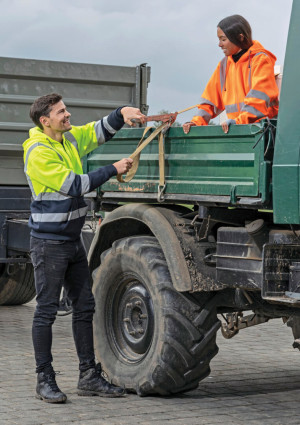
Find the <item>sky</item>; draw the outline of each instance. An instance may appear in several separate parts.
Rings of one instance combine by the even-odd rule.
[[[292,0],[153,0],[147,1],[139,0],[22,0],[0,0],[1,12],[0,39],[0,57],[10,57],[130,66],[146,63],[151,67],[151,79],[148,89],[149,114],[155,114],[162,110],[173,112],[184,109],[197,103],[207,82],[223,55],[218,43],[216,32],[218,22],[225,17],[234,14],[240,14],[248,20],[252,28],[253,39],[259,40],[262,45],[277,56],[277,64],[283,66]],[[193,110],[178,117],[178,121],[185,122],[193,116]]]

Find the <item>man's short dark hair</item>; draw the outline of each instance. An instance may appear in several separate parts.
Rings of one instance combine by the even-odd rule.
[[[56,93],[52,93],[40,97],[35,100],[30,109],[30,117],[36,126],[43,130],[43,126],[40,122],[40,117],[45,116],[49,117],[50,111],[51,113],[52,106],[62,100],[62,96]]]

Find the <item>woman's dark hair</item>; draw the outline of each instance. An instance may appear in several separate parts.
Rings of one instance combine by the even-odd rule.
[[[232,15],[221,20],[217,26],[223,31],[228,39],[234,44],[242,49],[248,49],[253,44],[252,37],[252,32],[251,27],[247,20],[240,15]],[[240,37],[240,33],[245,37],[242,41]]]
[[[43,130],[43,126],[40,122],[40,117],[45,116],[49,117],[50,111],[51,113],[52,106],[59,102],[61,99],[62,101],[62,96],[58,94],[54,93],[52,93],[40,97],[35,100],[30,109],[30,117],[36,126]]]

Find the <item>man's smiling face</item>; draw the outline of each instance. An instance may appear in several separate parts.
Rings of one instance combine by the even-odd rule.
[[[70,118],[71,114],[67,110],[65,105],[62,100],[57,103],[53,105],[49,115],[49,117],[42,116],[40,120],[43,126],[49,128],[53,131],[59,133],[64,133],[72,129],[70,122]]]

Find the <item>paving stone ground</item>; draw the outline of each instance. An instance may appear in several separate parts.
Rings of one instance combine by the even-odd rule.
[[[246,424],[253,425],[300,424],[300,353],[292,348],[293,340],[291,330],[279,320],[274,320],[262,325],[244,330],[231,340],[226,340],[218,333],[219,352],[211,364],[212,374],[201,382],[197,390],[174,397],[149,397],[143,398],[130,394],[121,399],[105,399],[97,397],[78,397],[76,393],[76,385],[78,377],[78,366],[71,331],[71,316],[58,318],[54,327],[54,369],[62,372],[57,378],[59,386],[68,396],[68,403],[64,405],[50,405],[34,398],[36,381],[31,336],[31,325],[34,308],[34,301],[26,305],[15,307],[0,307],[0,425],[40,425],[44,424],[121,425],[162,425],[215,425]]]

